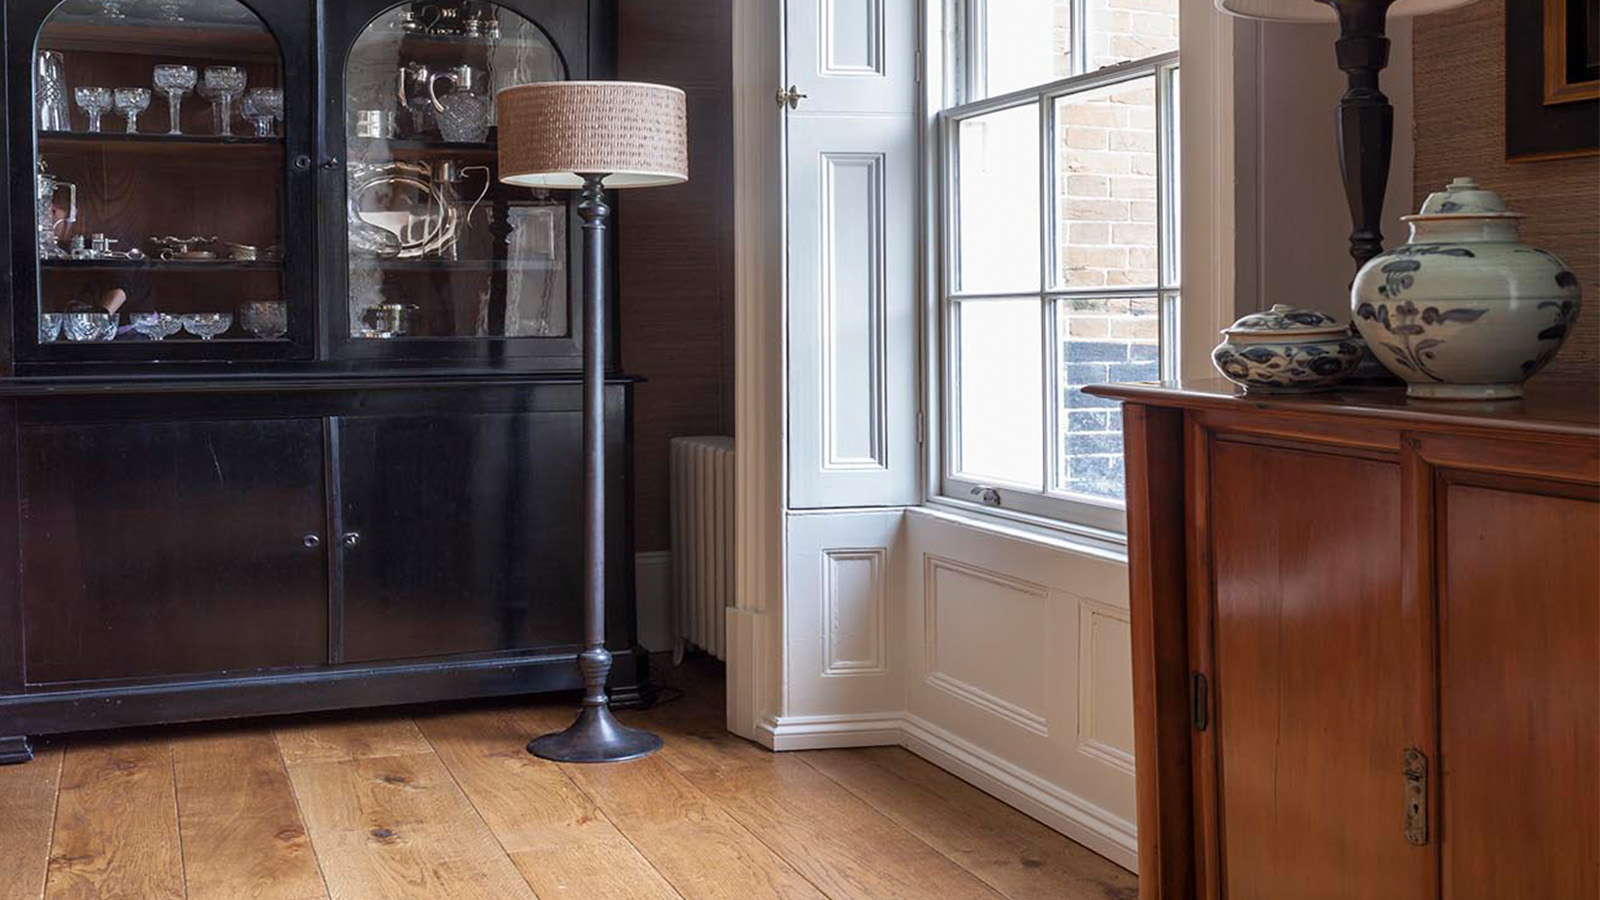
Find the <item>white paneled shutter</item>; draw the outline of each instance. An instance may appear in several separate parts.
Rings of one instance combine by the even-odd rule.
[[[790,507],[804,509],[908,505],[920,502],[918,347],[918,12],[916,0],[790,0],[786,5],[786,81],[801,96],[792,108],[785,104],[787,160],[789,475]]]

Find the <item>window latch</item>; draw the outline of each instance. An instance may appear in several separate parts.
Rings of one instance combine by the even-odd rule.
[[[1000,507],[1002,503],[1000,492],[995,488],[988,486],[979,486],[971,489],[970,494],[978,497],[980,502],[987,506]]]

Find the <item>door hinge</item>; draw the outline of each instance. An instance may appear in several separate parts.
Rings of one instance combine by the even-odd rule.
[[[1406,840],[1414,846],[1425,846],[1428,842],[1428,761],[1426,755],[1414,748],[1407,748],[1404,752],[1403,772],[1404,786],[1404,828]]]
[[[1208,680],[1203,673],[1197,671],[1192,674],[1192,688],[1191,695],[1192,719],[1195,729],[1202,732],[1207,730],[1210,720],[1210,709],[1209,686]]]

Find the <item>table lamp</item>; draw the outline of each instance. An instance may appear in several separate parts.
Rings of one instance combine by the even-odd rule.
[[[1245,18],[1290,22],[1338,22],[1341,34],[1335,45],[1338,66],[1347,74],[1349,87],[1339,103],[1338,134],[1342,175],[1354,225],[1350,252],[1359,267],[1382,251],[1381,219],[1391,161],[1393,138],[1393,108],[1379,86],[1380,73],[1388,64],[1390,42],[1385,33],[1388,16],[1417,16],[1467,5],[1476,0],[1214,0],[1221,11]]]
[[[605,244],[609,209],[604,191],[675,184],[687,181],[686,98],[681,90],[661,85],[600,81],[571,81],[508,86],[497,94],[499,133],[499,179],[506,184],[538,188],[579,190],[584,252],[583,299],[584,604],[585,648],[577,658],[585,689],[579,716],[566,730],[532,739],[527,750],[538,757],[565,762],[610,762],[646,756],[663,746],[658,736],[621,725],[611,713],[605,684],[613,663],[605,641],[604,364],[606,335]]]

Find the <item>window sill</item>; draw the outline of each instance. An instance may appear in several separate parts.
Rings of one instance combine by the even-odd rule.
[[[997,513],[989,508],[941,497],[931,497],[921,506],[907,508],[907,515],[921,516],[1046,548],[1121,564],[1128,563],[1126,536],[1090,529],[1077,529],[1058,523],[1026,517],[1013,513]]]

